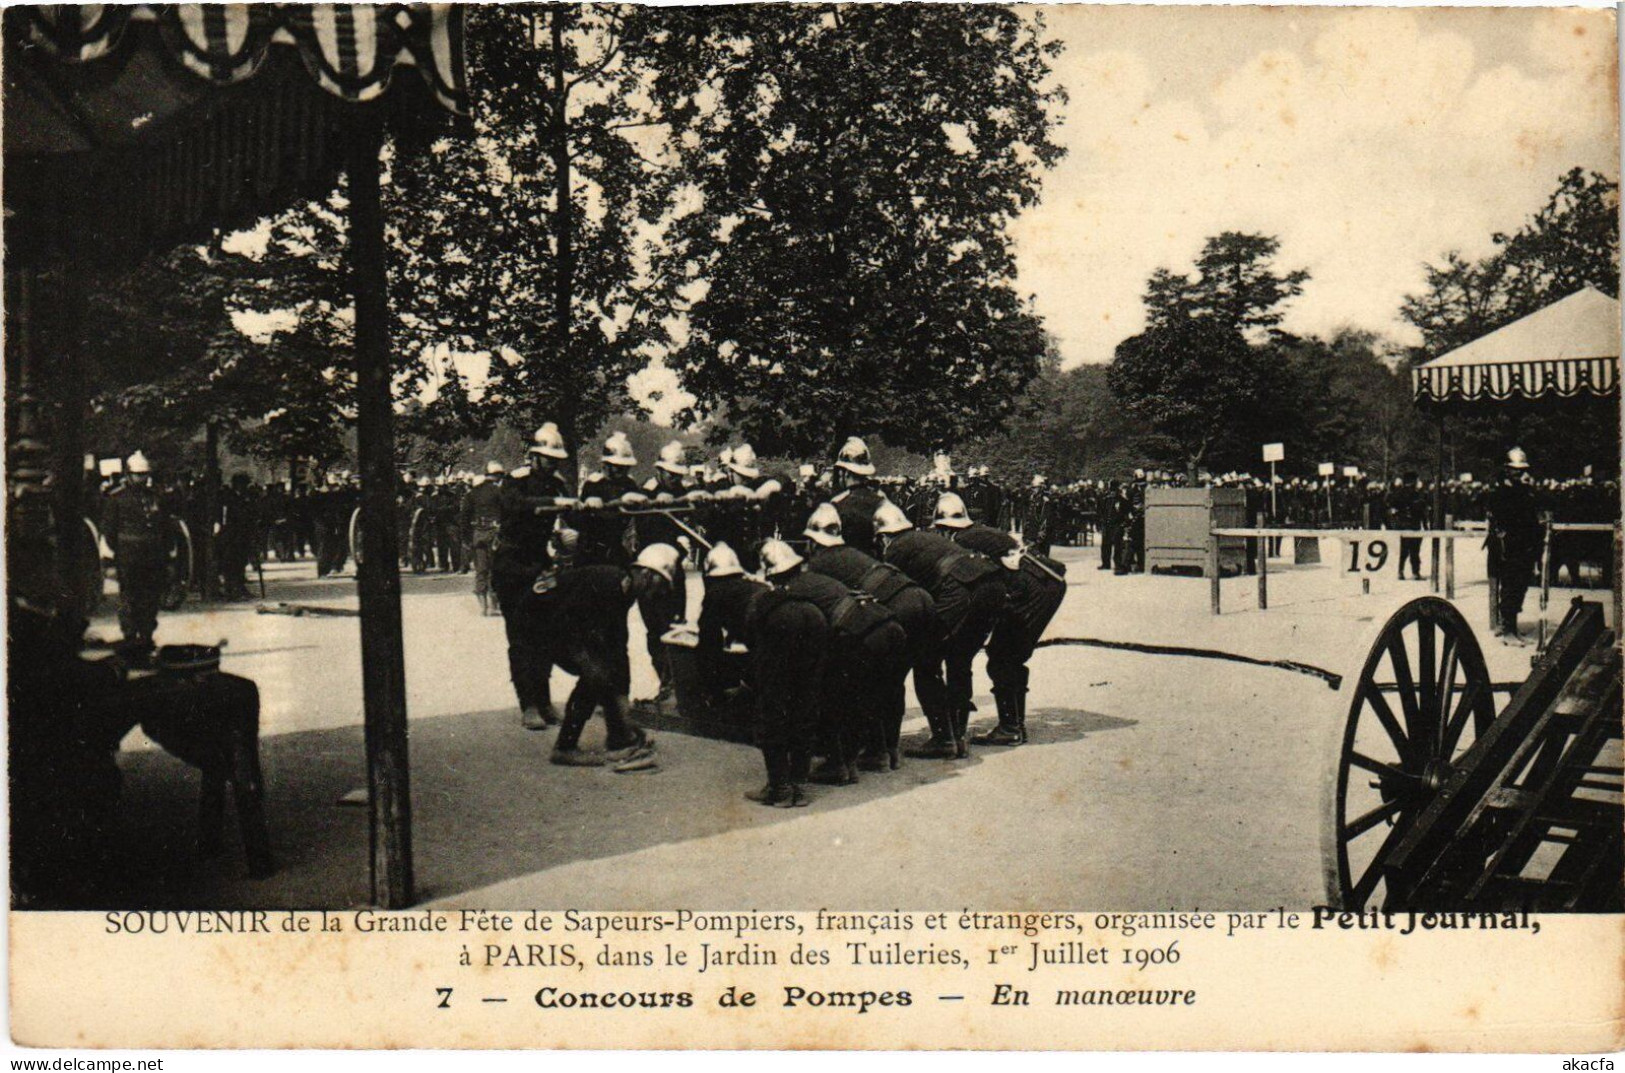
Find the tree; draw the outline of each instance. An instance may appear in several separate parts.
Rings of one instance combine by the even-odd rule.
[[[1413,366],[1455,349],[1589,285],[1617,297],[1619,277],[1619,185],[1601,174],[1574,169],[1563,175],[1544,205],[1517,232],[1494,234],[1495,252],[1476,263],[1451,250],[1439,265],[1426,266],[1426,289],[1403,299],[1400,316],[1420,331],[1424,345],[1411,356]],[[1619,464],[1619,412],[1617,402],[1588,404],[1576,399],[1555,414],[1549,407],[1508,403],[1491,412],[1455,421],[1452,433],[1458,464],[1480,473],[1494,468],[1514,441],[1527,448],[1540,466],[1567,459],[1570,471],[1590,462],[1610,470]]]
[[[1162,450],[1194,474],[1199,466],[1238,468],[1250,465],[1260,443],[1279,435],[1289,412],[1286,372],[1278,342],[1281,303],[1300,293],[1309,276],[1303,269],[1280,274],[1272,263],[1279,242],[1272,237],[1228,232],[1206,241],[1193,276],[1158,268],[1149,279],[1146,295],[1148,329],[1118,345],[1107,382],[1127,410],[1165,443]],[[1265,336],[1257,345],[1249,341],[1248,334]]]
[[[1150,329],[1159,329],[1182,325],[1185,320],[1211,321],[1217,329],[1244,335],[1276,329],[1282,318],[1281,304],[1301,294],[1310,273],[1300,269],[1282,274],[1274,270],[1273,260],[1279,248],[1279,239],[1265,235],[1226,232],[1208,239],[1195,263],[1195,277],[1158,268],[1150,278],[1145,298]]]
[[[1000,431],[964,444],[955,457],[962,464],[986,464],[998,478],[1023,483],[1035,472],[1042,472],[1055,481],[1116,476],[1142,461],[1147,444],[1108,386],[1106,365],[1084,365],[1067,371],[1061,368],[1059,354],[1052,341],[1039,375],[1027,387]]]
[[[1045,342],[1039,322],[1017,287],[1008,226],[1038,199],[1041,174],[1063,154],[1051,138],[1062,91],[1047,87],[1058,44],[1046,41],[1040,16],[989,5],[764,5],[667,11],[659,76],[651,88],[665,111],[688,188],[659,269],[682,284],[682,322],[673,326],[668,362],[697,401],[692,416],[717,416],[771,454],[819,454],[850,433],[879,435],[895,446],[926,452],[995,428],[1039,365]]]
[[[468,17],[468,57],[475,94],[471,137],[452,140],[392,169],[399,200],[393,207],[398,282],[392,287],[404,338],[416,345],[450,344],[463,350],[493,354],[491,381],[479,406],[465,406],[462,417],[488,431],[497,413],[530,430],[546,419],[557,422],[572,447],[610,416],[631,407],[626,378],[649,363],[670,290],[648,271],[651,246],[671,198],[670,168],[659,159],[659,117],[647,92],[651,38],[660,31],[661,9],[633,5],[545,5],[472,7]]]

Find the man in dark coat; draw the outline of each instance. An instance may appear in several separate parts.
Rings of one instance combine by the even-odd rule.
[[[1508,454],[1501,481],[1491,493],[1486,504],[1489,524],[1489,570],[1498,587],[1493,630],[1507,644],[1521,645],[1525,643],[1518,631],[1518,619],[1536,562],[1540,554],[1543,530],[1529,477],[1527,456],[1522,449],[1514,447]]]
[[[840,450],[833,473],[837,494],[830,500],[840,514],[843,535],[847,544],[869,555],[879,556],[874,529],[874,514],[886,498],[872,480],[876,470],[866,444],[859,437],[850,437]]]
[[[931,595],[897,568],[845,544],[838,510],[826,502],[811,513],[803,534],[811,542],[807,570],[828,576],[851,590],[867,592],[887,607],[907,634],[909,668],[913,675],[915,692],[930,727],[945,723],[946,689],[943,677],[944,635]],[[881,740],[868,745],[866,755],[860,757],[860,767],[872,766],[882,753],[893,770],[900,766],[900,729],[905,710],[900,698],[886,711],[880,723]]]
[[[137,450],[126,465],[127,481],[110,495],[103,516],[104,534],[114,556],[120,591],[119,618],[124,647],[137,660],[152,650],[160,602],[167,583],[168,558],[175,524],[151,482],[150,467],[144,455]]]
[[[998,714],[998,727],[972,740],[977,745],[1015,746],[1026,743],[1025,702],[1029,677],[1028,663],[1038,642],[1066,595],[1065,567],[1057,561],[1023,548],[1009,533],[972,522],[961,499],[951,493],[940,498],[935,511],[935,528],[960,545],[1003,565],[1007,600],[987,642],[987,667]]]
[[[805,789],[817,740],[830,628],[823,614],[811,600],[785,589],[777,589],[746,576],[737,554],[725,542],[715,545],[705,558],[705,591],[699,623],[700,637],[698,655],[708,691],[720,693],[726,684],[722,672],[724,645],[734,641],[748,646],[751,664],[750,683],[757,707],[757,739],[768,775],[764,788],[745,795],[751,801],[774,807],[803,807],[810,802]]]
[[[989,636],[1005,605],[1005,588],[996,563],[937,534],[917,531],[895,504],[883,503],[875,514],[874,529],[883,544],[884,561],[894,565],[931,594],[944,634],[946,700],[941,724],[931,728],[931,740],[920,749],[909,754],[929,758],[963,758],[969,756],[966,736],[973,689],[972,661]]]
[[[547,618],[543,614],[536,588],[556,566],[550,544],[558,511],[576,503],[556,466],[568,456],[555,424],[543,425],[529,451],[531,465],[517,468],[500,487],[498,542],[492,565],[492,586],[504,620],[510,674],[521,713],[521,725],[527,730],[540,730],[561,721],[550,697],[551,660]]]
[[[784,541],[768,540],[762,548],[763,569],[774,588],[817,605],[829,626],[830,633],[822,718],[826,765],[816,780],[845,786],[858,782],[857,765],[859,747],[884,740],[885,727],[901,720],[905,680],[909,670],[907,634],[888,609],[863,590],[854,590],[825,575],[806,571],[804,559]],[[876,770],[886,764],[876,757]]]
[[[552,623],[546,632],[552,661],[579,679],[566,704],[551,760],[560,766],[601,766],[612,763],[619,772],[653,767],[651,739],[630,721],[630,675],[627,620],[631,606],[646,592],[669,585],[680,551],[669,545],[653,545],[642,550],[631,565],[595,563],[561,569],[541,598],[542,612]],[[580,749],[580,736],[594,712],[601,709],[607,727],[603,755]]]

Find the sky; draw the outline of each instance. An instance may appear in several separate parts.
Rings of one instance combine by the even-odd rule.
[[[1266,233],[1280,239],[1279,266],[1308,269],[1312,277],[1282,323],[1289,332],[1327,334],[1346,326],[1370,330],[1399,344],[1419,339],[1398,317],[1401,299],[1424,285],[1423,265],[1454,249],[1475,257],[1491,252],[1494,232],[1515,230],[1542,205],[1562,174],[1576,165],[1619,177],[1615,27],[1611,10],[1564,8],[1185,7],[1124,5],[1034,7],[1065,51],[1054,63],[1054,78],[1070,97],[1055,137],[1068,154],[1044,179],[1042,201],[1014,224],[1020,286],[1058,339],[1065,366],[1108,362],[1119,342],[1143,328],[1142,290],[1154,268],[1188,269],[1207,237],[1229,230]],[[668,369],[655,365],[632,378],[631,392],[662,424],[688,400]],[[489,370],[489,355],[445,352],[477,395]],[[234,237],[245,250],[264,245],[264,228]],[[283,325],[257,319],[239,327],[258,335]]]
[[[1144,327],[1141,298],[1147,277],[1158,266],[1187,271],[1206,237],[1228,230],[1263,232],[1281,240],[1278,263],[1313,275],[1282,325],[1289,331],[1323,334],[1354,325],[1407,344],[1418,338],[1397,316],[1402,297],[1423,285],[1423,266],[1455,248],[1471,256],[1490,252],[1493,232],[1514,230],[1542,205],[1562,174],[1575,165],[1619,176],[1615,26],[1611,11],[1558,9],[1056,7],[1043,12],[1050,33],[1067,47],[1054,72],[1071,99],[1057,137],[1069,154],[1045,179],[1042,205],[1022,216],[1015,229],[1020,284],[1059,341],[1064,365],[1110,361],[1116,344]]]

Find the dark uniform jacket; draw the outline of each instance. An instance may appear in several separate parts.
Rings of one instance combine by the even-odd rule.
[[[121,560],[131,557],[152,558],[165,554],[170,536],[170,516],[156,490],[150,485],[126,483],[109,496],[103,520],[105,536],[116,557]]]
[[[896,567],[849,546],[815,548],[809,559],[806,569],[833,579],[849,589],[866,591],[884,603],[889,603],[901,590],[918,587],[908,576]]]
[[[707,579],[699,620],[698,660],[707,690],[714,698],[727,684],[723,656],[724,646],[731,641],[743,644],[748,648],[752,645],[756,620],[754,609],[760,598],[771,591],[768,585],[743,575]]]
[[[1488,497],[1487,509],[1492,518],[1492,536],[1498,543],[1501,554],[1516,558],[1534,558],[1539,552],[1543,531],[1532,489],[1526,483],[1520,482],[1502,482]]]
[[[856,485],[842,492],[831,500],[840,515],[842,526],[842,535],[847,544],[869,554],[878,554],[874,526],[874,513],[886,498],[879,490],[871,485]]]
[[[534,472],[523,479],[506,481],[499,489],[500,528],[498,538],[498,549],[493,562],[493,573],[533,578],[550,564],[548,541],[554,525],[554,514],[538,510],[554,506],[559,498],[569,497],[568,487],[557,473]]]
[[[502,513],[503,484],[488,480],[470,491],[463,502],[464,524],[473,532],[489,531],[497,528],[501,525]]]
[[[1002,568],[984,556],[961,546],[946,537],[915,530],[895,535],[886,551],[885,560],[899,568],[913,580],[936,596],[945,580],[951,579],[968,586],[988,577],[997,575]]]
[[[577,561],[583,564],[606,564],[625,565],[631,562],[631,519],[611,510],[581,511],[572,517],[572,527],[578,531]],[[596,497],[608,504],[629,492],[640,492],[638,486],[621,467],[608,472],[590,475],[580,494],[583,499]]]

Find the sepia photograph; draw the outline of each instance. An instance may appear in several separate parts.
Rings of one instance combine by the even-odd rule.
[[[1614,8],[917,4],[287,4],[8,5],[3,13],[5,576],[12,1003],[57,989],[24,928],[82,937],[134,960],[310,930],[364,943],[439,943],[458,972],[524,970],[512,1004],[579,1012],[577,984],[675,965],[716,986],[800,964],[820,938],[843,973],[972,970],[998,1005],[1026,1005],[994,967],[1072,982],[1033,988],[1046,1005],[1180,1005],[1179,935],[1277,930],[1308,966],[1307,934],[1434,943],[1584,943],[1550,916],[1625,913],[1621,660],[1619,41]],[[911,1035],[908,990],[824,992],[812,972],[775,990],[787,1009],[853,1002],[885,1038],[782,1034],[779,1046],[993,1046],[986,1038]],[[427,1010],[465,999],[418,965],[398,981]],[[1618,920],[1587,1001],[1618,1009]],[[1157,982],[1101,993],[1080,985],[1107,958]],[[35,1009],[19,1044],[67,1045],[77,1027]],[[1298,1042],[1334,1050],[1403,1045],[1375,1029]],[[107,1032],[87,1045],[230,1045]]]

